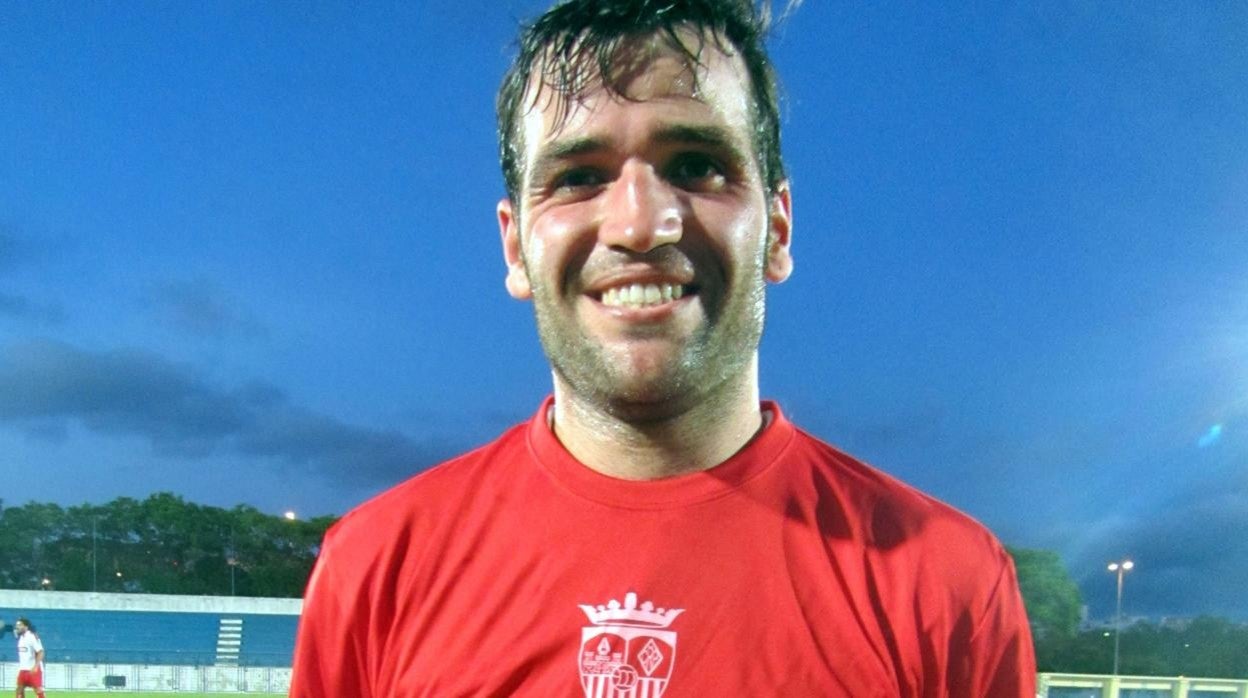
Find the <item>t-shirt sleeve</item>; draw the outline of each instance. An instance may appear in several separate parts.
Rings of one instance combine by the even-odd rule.
[[[1001,564],[999,573],[985,609],[979,619],[965,651],[956,663],[961,670],[950,673],[949,695],[968,698],[1034,698],[1036,679],[1035,660],[1030,629],[1012,561],[1004,551],[1000,551]]]
[[[357,601],[353,597],[353,588],[341,579],[331,541],[327,539],[309,581],[304,600],[296,641],[290,694],[291,698],[337,698],[345,694],[367,698],[373,695],[365,664],[364,635],[360,630],[363,624],[353,611]]]

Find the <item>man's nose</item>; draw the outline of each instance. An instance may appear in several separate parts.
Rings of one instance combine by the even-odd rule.
[[[603,203],[599,233],[600,242],[609,246],[643,253],[664,245],[674,244],[681,239],[683,226],[680,201],[676,189],[659,175],[651,164],[630,160],[624,164],[617,179],[612,182]]]

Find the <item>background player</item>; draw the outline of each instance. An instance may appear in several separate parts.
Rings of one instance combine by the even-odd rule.
[[[27,687],[33,688],[36,696],[44,698],[45,694],[42,685],[45,652],[43,646],[30,621],[23,617],[19,617],[14,623],[14,632],[17,638],[18,670],[16,689],[16,698],[23,698]]]

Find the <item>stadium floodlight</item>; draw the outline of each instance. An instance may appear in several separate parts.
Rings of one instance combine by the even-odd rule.
[[[1115,622],[1114,639],[1113,675],[1117,676],[1119,672],[1119,649],[1122,620],[1122,602],[1124,574],[1133,569],[1134,565],[1133,561],[1127,559],[1108,563],[1107,570],[1116,574],[1117,580],[1117,596]]]
[[[297,520],[297,514],[292,510],[288,510],[284,512],[283,516],[286,520],[293,521]]]

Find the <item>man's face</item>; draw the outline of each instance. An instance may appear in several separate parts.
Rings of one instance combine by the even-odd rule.
[[[663,405],[680,411],[751,368],[763,324],[765,279],[783,281],[792,267],[789,252],[790,203],[787,184],[768,196],[752,149],[749,81],[739,58],[727,56],[708,41],[696,81],[686,62],[664,49],[645,54],[624,84],[625,99],[600,89],[569,105],[566,122],[556,123],[559,101],[542,91],[523,120],[524,169],[518,201],[499,203],[499,218],[508,270],[507,287],[514,298],[533,298],[540,337],[559,382],[574,395],[607,406]]]
[[[27,625],[20,620],[15,623],[14,628],[15,635],[20,636],[24,634],[27,630]]]

